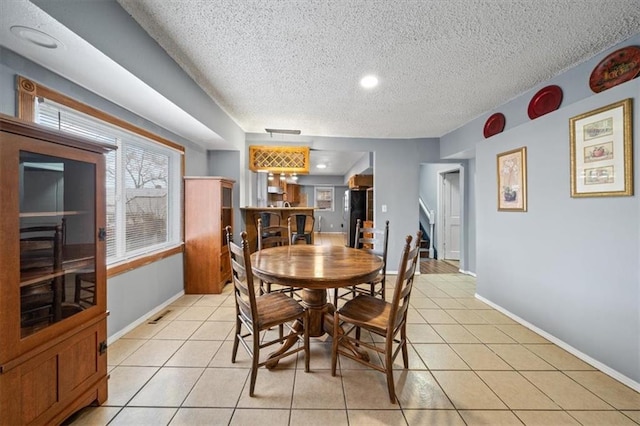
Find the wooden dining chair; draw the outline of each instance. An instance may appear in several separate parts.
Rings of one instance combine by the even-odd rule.
[[[308,312],[300,303],[280,292],[274,292],[257,295],[253,276],[250,258],[250,251],[245,232],[241,234],[242,242],[240,246],[233,242],[231,227],[229,225],[226,229],[232,272],[236,312],[236,324],[231,363],[235,363],[239,343],[243,346],[252,358],[249,395],[253,397],[258,368],[270,362],[304,351],[305,365],[305,372],[309,372],[309,328]],[[291,349],[260,363],[260,350],[271,345],[281,343],[290,338],[297,338],[302,341],[302,346],[294,345]],[[261,342],[261,333],[277,326],[281,329],[284,325],[289,329],[289,333],[284,336],[281,330],[277,339],[264,338]],[[296,329],[289,323],[299,321],[303,326]]]
[[[366,226],[357,218],[354,244],[355,248],[361,249],[378,256],[382,259],[383,265],[378,275],[372,281],[348,288],[334,288],[334,306],[338,306],[339,299],[348,300],[352,299],[359,294],[368,294],[375,297],[379,297],[384,301],[386,296],[386,279],[389,225],[389,220],[386,221],[384,229],[377,229],[373,227]]]
[[[21,287],[20,292],[21,316],[21,327],[38,327],[61,319],[61,305],[63,300],[64,282],[64,274],[62,270],[62,253],[64,233],[64,223],[53,225],[42,225],[20,228],[20,267],[21,275],[26,276],[35,272],[41,274],[46,271],[46,279]]]
[[[267,228],[271,226],[281,226],[281,217],[279,213],[272,212],[268,211],[262,211],[254,215],[255,224],[257,229],[259,219],[262,223],[263,227]]]
[[[289,245],[291,240],[291,216],[287,220],[287,226],[278,225],[264,226],[261,218],[257,218],[257,249],[259,251],[265,248]],[[282,286],[278,285],[278,289],[276,291],[287,293],[293,297],[300,289],[287,286]],[[261,282],[260,288],[262,293],[269,293],[273,291],[272,287],[272,283]]]
[[[419,230],[413,249],[411,245],[412,237],[408,235],[402,253],[392,301],[388,302],[367,294],[361,294],[350,300],[342,307],[334,313],[334,327],[331,368],[332,373],[335,377],[338,354],[345,356],[369,367],[373,368],[386,374],[387,385],[391,403],[396,403],[396,399],[393,372],[393,363],[398,354],[402,353],[404,369],[408,368],[407,334],[406,332],[407,316],[415,272],[419,261],[419,243],[422,234]],[[352,353],[342,348],[340,342],[346,342],[377,352],[383,359],[382,366],[371,361],[358,358]],[[361,329],[383,337],[384,344],[379,346],[361,339]],[[339,334],[340,326],[344,327],[344,334]]]
[[[263,222],[261,217],[257,219],[257,245],[258,250],[271,247],[289,245],[291,238],[291,219],[289,216],[286,226],[280,224],[280,223],[268,225]]]

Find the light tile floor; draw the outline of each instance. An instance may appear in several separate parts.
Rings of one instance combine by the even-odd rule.
[[[640,425],[640,394],[618,382],[474,298],[475,282],[472,277],[459,274],[424,274],[416,277],[408,328],[410,369],[403,371],[399,357],[395,376],[399,404],[389,403],[384,375],[347,359],[340,359],[339,374],[332,378],[330,371],[331,338],[312,339],[311,372],[305,373],[302,355],[283,360],[276,370],[259,369],[254,399],[248,396],[249,359],[241,347],[236,364],[230,362],[233,334],[233,302],[230,285],[219,295],[185,295],[167,308],[167,313],[155,323],[144,323],[109,347],[109,398],[103,406],[86,408],[70,419],[71,424],[126,425],[198,424],[263,425],[476,425],[480,424],[573,425]]]

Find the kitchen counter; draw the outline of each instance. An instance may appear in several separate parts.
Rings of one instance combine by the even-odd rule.
[[[266,211],[279,213],[281,217],[281,222],[285,227],[286,225],[288,217],[295,214],[308,214],[314,217],[314,207],[255,207],[248,206],[240,208],[242,214],[248,241],[252,252],[257,251],[257,218],[260,212]],[[313,242],[313,235],[312,237],[312,244]]]

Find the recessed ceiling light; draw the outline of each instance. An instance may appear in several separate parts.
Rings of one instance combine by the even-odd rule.
[[[370,89],[376,87],[378,84],[378,79],[376,76],[372,75],[367,75],[361,79],[360,83],[363,88]]]
[[[48,34],[38,30],[29,27],[21,26],[16,25],[11,27],[10,30],[14,35],[21,39],[36,45],[42,47],[49,49],[55,49],[59,47],[63,47],[63,44],[58,40]]]
[[[324,169],[328,166],[326,164],[320,163],[321,164],[317,164],[316,167],[320,169]]]

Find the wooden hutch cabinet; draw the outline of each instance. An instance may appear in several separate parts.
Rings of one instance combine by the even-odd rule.
[[[220,177],[184,177],[185,239],[185,293],[190,294],[213,293],[221,293],[225,283],[231,280],[231,270],[225,230],[226,226],[233,226],[233,214],[232,193],[234,181],[228,178]]]
[[[2,244],[0,250],[0,424],[58,424],[79,409],[94,402],[101,405],[107,398],[105,223],[105,154],[110,148],[6,116],[0,115],[0,238]]]

